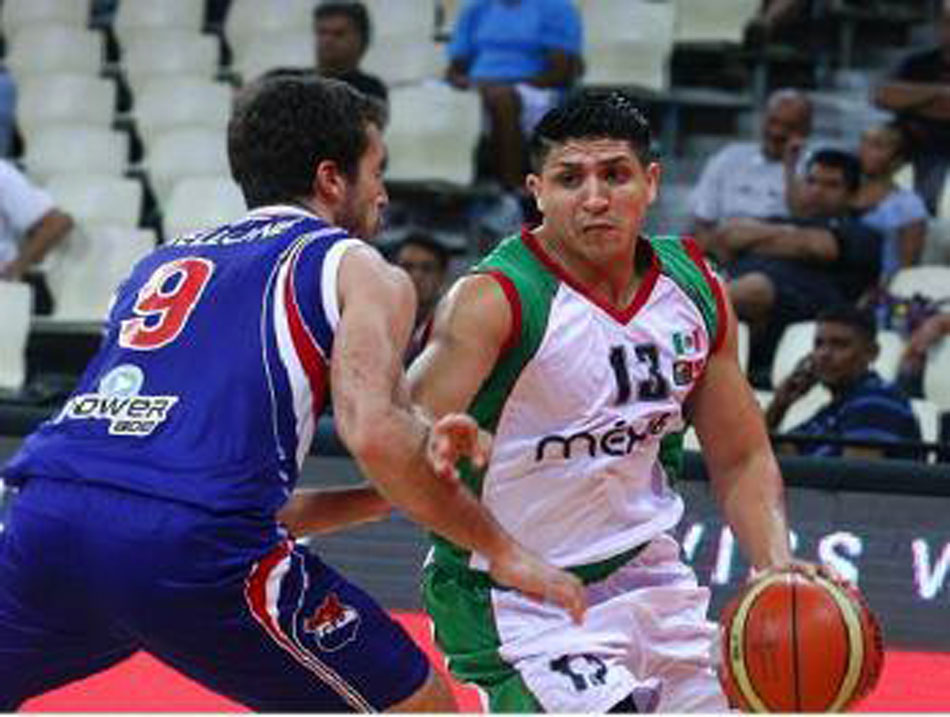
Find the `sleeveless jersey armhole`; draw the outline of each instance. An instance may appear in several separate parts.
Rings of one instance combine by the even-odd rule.
[[[505,273],[496,269],[484,269],[473,272],[473,275],[484,275],[493,278],[501,288],[509,304],[511,311],[511,328],[507,338],[500,350],[500,354],[505,354],[517,345],[521,338],[522,330],[522,310],[520,298],[513,282]]]
[[[366,245],[362,240],[351,238],[337,241],[327,252],[323,262],[321,274],[321,297],[326,320],[331,330],[335,333],[340,319],[338,291],[338,277],[340,264],[345,253],[352,247]]]
[[[716,353],[724,343],[727,331],[728,315],[722,285],[713,275],[699,247],[692,237],[683,237],[683,244],[688,254],[699,269],[707,283],[715,299],[717,313],[716,332],[710,351],[710,355]]]

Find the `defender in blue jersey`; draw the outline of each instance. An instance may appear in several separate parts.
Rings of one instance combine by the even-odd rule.
[[[32,434],[3,471],[4,480],[19,490],[0,544],[0,710],[12,710],[29,697],[94,673],[144,649],[208,687],[259,711],[450,711],[453,698],[419,649],[370,597],[293,541],[277,512],[292,529],[325,529],[382,516],[394,505],[446,537],[491,557],[494,577],[529,594],[548,596],[580,613],[578,582],[522,550],[460,485],[452,467],[460,455],[481,456],[473,421],[457,415],[430,427],[409,406],[400,364],[416,308],[409,279],[357,238],[375,234],[384,203],[382,121],[375,104],[340,82],[276,77],[250,85],[239,95],[228,131],[230,165],[251,210],[247,216],[218,228],[177,238],[140,262],[117,292],[101,349],[61,411]],[[292,493],[328,390],[332,391],[339,434],[375,487],[326,494]]]

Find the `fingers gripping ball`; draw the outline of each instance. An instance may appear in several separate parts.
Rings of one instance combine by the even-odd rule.
[[[822,577],[811,579],[799,573],[783,572],[770,575],[750,584],[727,604],[721,617],[723,633],[723,660],[720,675],[725,691],[733,705],[744,711],[761,712],[842,711],[854,705],[873,690],[879,678],[883,661],[883,642],[879,624],[856,588],[842,587]]]

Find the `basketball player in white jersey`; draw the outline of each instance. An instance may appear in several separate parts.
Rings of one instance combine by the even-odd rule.
[[[544,218],[541,225],[504,241],[451,289],[437,312],[430,342],[409,371],[413,400],[436,417],[463,410],[495,435],[486,469],[463,467],[462,478],[509,533],[549,561],[578,575],[585,583],[589,611],[580,626],[556,605],[536,603],[492,580],[485,557],[436,536],[425,574],[424,596],[438,642],[457,678],[479,686],[490,710],[572,712],[719,711],[727,708],[714,668],[716,627],[706,619],[709,590],[699,586],[670,532],[683,515],[683,501],[670,485],[685,424],[690,421],[699,435],[713,491],[749,562],[759,571],[792,566],[783,501],[783,485],[760,412],[737,361],[735,317],[722,288],[691,240],[668,237],[647,239],[640,233],[645,214],[657,194],[661,166],[650,157],[650,128],[627,94],[585,92],[547,113],[531,139],[533,172],[526,181]]]

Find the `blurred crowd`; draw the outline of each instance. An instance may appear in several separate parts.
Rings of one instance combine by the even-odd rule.
[[[34,313],[71,318],[76,300],[61,275],[77,274],[83,258],[98,269],[122,255],[115,277],[136,258],[120,253],[105,227],[118,223],[115,205],[126,205],[127,236],[147,230],[150,242],[240,213],[224,158],[206,146],[223,140],[229,89],[262,73],[315,73],[349,83],[388,107],[392,198],[383,250],[413,278],[419,297],[419,314],[407,361],[424,345],[433,309],[447,282],[502,237],[541,219],[524,187],[527,135],[544,112],[577,86],[600,83],[608,66],[603,17],[618,10],[605,0],[419,0],[282,2],[267,10],[243,0],[192,0],[163,3],[3,0],[4,71],[0,73],[0,260],[0,279],[31,286]],[[701,82],[751,99],[746,122],[722,139],[710,156],[694,155],[681,233],[691,233],[724,279],[748,340],[747,372],[761,396],[770,429],[786,436],[785,450],[817,455],[920,458],[937,455],[918,446],[940,441],[940,421],[950,410],[950,341],[950,54],[950,3],[834,3],[817,0],[761,0],[735,29],[731,59]],[[885,23],[896,6],[915,5],[915,46],[866,67],[868,122],[831,137],[816,129],[821,97],[834,96],[837,76],[853,77],[854,70],[832,51],[831,23],[866,22],[876,9]],[[644,106],[668,136],[674,86],[644,90]],[[822,59],[803,77],[776,64],[782,48]],[[617,46],[631,58],[654,26],[618,28]],[[110,174],[135,187],[129,195],[92,191],[93,178]],[[441,146],[461,154],[463,180],[440,173]],[[85,43],[94,34],[95,52],[82,86],[82,54],[70,54],[63,42]],[[689,6],[689,0],[629,1],[654,13]],[[122,136],[115,165],[98,146]],[[658,146],[662,163],[681,162],[678,148]],[[110,261],[90,247],[108,233]],[[104,109],[90,109],[103,83],[108,85]],[[204,68],[183,79],[187,55]],[[406,170],[413,159],[433,174],[416,176]],[[410,49],[424,47],[437,61],[418,60]],[[761,68],[772,68],[764,87],[754,84]],[[168,160],[162,150],[174,140],[180,141]],[[42,40],[56,28],[66,40]],[[410,36],[424,17],[422,40]],[[423,107],[423,91],[437,99]]]

